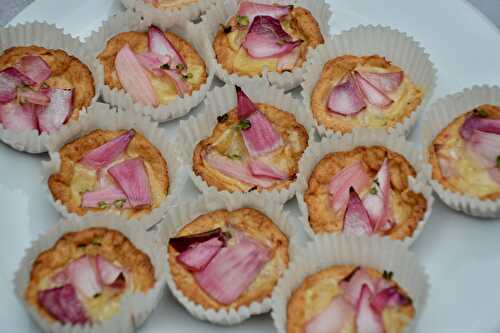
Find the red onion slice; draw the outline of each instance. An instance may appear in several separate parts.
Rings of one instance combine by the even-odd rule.
[[[10,129],[15,131],[19,131],[38,130],[38,125],[36,116],[35,107],[31,104],[27,103],[21,106],[17,102],[13,101],[6,104],[0,104],[0,118],[3,125],[6,129]]]
[[[467,148],[469,149],[479,157],[479,161],[486,168],[492,168],[497,167],[497,160],[500,155],[500,135],[484,132],[475,129],[467,144]]]
[[[368,103],[377,107],[382,108],[386,108],[390,106],[393,102],[390,98],[376,88],[360,75],[359,73],[355,72],[354,74],[356,83],[362,92]]]
[[[367,81],[373,86],[380,91],[384,92],[389,93],[393,92],[398,89],[402,82],[404,77],[404,73],[403,71],[387,73],[363,72],[360,71],[359,74]]]
[[[165,36],[165,34],[157,26],[151,25],[148,31],[148,36],[149,48],[151,52],[161,55],[168,56],[171,60],[169,63],[172,69],[174,69],[179,65],[186,65],[182,57],[173,46]]]
[[[205,269],[194,274],[196,281],[205,292],[218,302],[222,304],[230,304],[236,300],[248,287],[255,279],[263,267],[269,259],[269,250],[257,241],[245,236],[240,238],[238,243],[233,246],[222,248],[219,252],[210,262]]]
[[[195,244],[186,250],[179,254],[176,258],[178,262],[191,271],[202,271],[209,263],[218,253],[224,244],[225,243],[218,238],[213,238],[204,242]]]
[[[346,207],[349,197],[349,189],[353,186],[356,192],[361,193],[365,188],[369,186],[371,181],[364,169],[361,161],[358,161],[336,173],[331,180],[328,188],[330,195],[330,199],[332,206],[335,211],[343,211]]]
[[[119,79],[126,92],[130,94],[135,102],[140,102],[149,106],[158,106],[158,100],[153,89],[153,87],[147,75],[147,74],[130,48],[127,43],[117,54],[115,60],[115,67]]]
[[[84,307],[78,298],[74,288],[71,284],[67,284],[61,287],[39,291],[37,295],[38,303],[51,315],[57,320],[64,324],[65,323],[76,325],[85,325],[89,320],[85,313]]]
[[[98,277],[94,269],[94,264],[92,258],[86,255],[85,255],[70,263],[66,268],[66,273],[73,286],[84,295],[89,298],[94,296],[102,291],[102,287],[98,279]]]
[[[367,285],[363,285],[359,299],[356,306],[357,315],[356,316],[356,333],[384,333],[384,326],[381,318],[377,312],[375,312],[370,303],[370,299],[372,296],[372,292]]]
[[[81,207],[88,208],[105,208],[114,206],[116,207],[117,202],[121,202],[120,203],[118,208],[130,208],[130,203],[129,203],[125,194],[121,189],[114,185],[109,185],[111,186],[105,188],[90,192],[85,192],[82,197]]]
[[[277,149],[283,145],[283,141],[278,131],[274,129],[272,124],[262,112],[256,111],[251,114],[247,119],[250,124],[250,128],[242,130],[244,141],[249,153],[251,157],[257,157],[268,153]]]
[[[50,100],[49,104],[45,106],[37,106],[37,113],[38,121],[41,132],[51,133],[58,130],[60,128],[66,123],[70,116],[73,109],[73,89],[67,89],[49,88],[44,90]]]
[[[22,82],[14,73],[18,71],[13,68],[8,68],[0,72],[0,103],[7,103],[11,101],[16,98],[17,90],[16,92],[17,86],[22,84]]]
[[[289,14],[293,8],[292,4],[291,6],[286,6],[262,4],[249,1],[244,1],[240,3],[240,5],[237,14],[239,16],[246,16],[251,24],[256,16],[269,16],[274,18],[279,19]]]
[[[289,178],[288,173],[285,172],[271,165],[256,159],[251,159],[249,163],[249,167],[251,172],[254,176],[260,176],[280,180],[284,180]]]
[[[238,85],[234,88],[236,89],[237,99],[237,114],[239,119],[242,120],[246,119],[246,118],[254,112],[258,110],[256,106],[250,99],[243,91]]]
[[[179,252],[183,252],[189,249],[193,245],[205,242],[214,238],[219,239],[225,246],[227,240],[230,236],[224,233],[221,228],[216,228],[216,229],[196,234],[171,238],[169,241],[169,245],[170,245]]]
[[[411,303],[411,300],[407,297],[399,292],[397,286],[392,286],[381,291],[374,295],[371,300],[371,304],[375,311],[380,313],[387,307],[392,307],[403,306]]]
[[[112,286],[122,273],[123,275],[125,271],[121,268],[113,264],[108,261],[102,256],[98,255],[96,258],[96,268],[99,275],[100,281],[105,285]]]
[[[42,106],[45,106],[49,104],[51,100],[49,96],[42,92],[29,89],[21,89],[18,93],[19,98],[21,103],[29,103]]]
[[[361,200],[356,192],[352,186],[349,191],[349,200],[344,218],[343,232],[347,234],[358,235],[371,234],[373,230],[372,229],[371,222],[367,212]]]
[[[80,163],[87,167],[95,169],[103,168],[104,167],[111,163],[121,155],[127,148],[130,142],[135,135],[135,130],[130,130],[125,133],[92,150],[85,154],[80,161]]]
[[[355,308],[342,297],[335,297],[328,307],[314,317],[306,324],[304,329],[305,333],[336,333],[341,332],[345,325],[352,322],[355,315]]]
[[[386,158],[373,181],[369,191],[365,195],[363,199],[363,204],[365,207],[371,220],[374,232],[379,231],[386,224],[387,220],[390,216],[389,208],[390,184],[389,164],[387,158]]]
[[[357,87],[355,82],[351,75],[348,75],[345,81],[336,85],[332,90],[329,97],[328,104],[328,109],[332,112],[347,116],[351,116],[356,114],[366,108],[366,105],[360,92]]]
[[[500,135],[500,119],[484,118],[479,117],[474,115],[468,116],[462,125],[460,129],[460,133],[461,137],[465,140],[469,140],[473,135],[475,130],[478,130],[484,132]]]
[[[344,297],[351,305],[355,306],[361,294],[362,287],[365,285],[369,287],[369,290],[373,292],[375,289],[375,282],[367,272],[363,268],[358,268],[349,276],[347,278],[340,282],[340,286],[344,291]]]
[[[51,70],[48,64],[39,56],[32,55],[28,55],[21,58],[19,62],[14,65],[14,68],[23,74],[23,75],[31,80],[31,82],[26,84],[33,85],[37,85],[42,83],[49,78],[51,74]]]
[[[165,71],[160,67],[163,65],[169,63],[170,57],[164,55],[160,55],[152,52],[146,52],[136,55],[137,59],[142,66],[149,71],[154,75],[158,77],[165,75]]]
[[[118,184],[126,195],[131,206],[135,208],[147,206],[150,206],[152,202],[149,178],[144,163],[141,159],[135,158],[137,159],[130,159],[120,163],[112,167],[108,170],[109,173]]]

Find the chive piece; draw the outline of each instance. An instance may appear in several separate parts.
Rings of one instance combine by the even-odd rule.
[[[393,272],[392,271],[388,271],[384,270],[383,273],[383,278],[387,280],[392,280],[393,276]]]
[[[488,116],[488,115],[487,111],[484,110],[479,108],[475,108],[473,111],[474,115],[478,116],[482,118],[487,118]]]
[[[108,208],[108,204],[106,202],[102,201],[100,201],[99,203],[98,201],[98,206],[100,209],[104,209]]]
[[[181,71],[185,69],[186,68],[184,64],[177,64],[176,67],[177,70]]]
[[[376,187],[375,186],[370,189],[370,194],[374,195],[378,194],[376,193],[378,192]]]
[[[97,298],[101,296],[101,293],[98,293],[96,294],[92,297]]]
[[[160,65],[161,69],[167,70],[170,70],[170,65],[168,63],[164,63],[166,64],[162,64],[161,67]]]
[[[224,114],[220,116],[217,117],[217,121],[218,123],[222,123],[228,120],[229,117],[227,113],[225,114]]]
[[[496,167],[500,169],[500,154],[498,157],[497,155],[496,162]]]
[[[243,157],[237,154],[232,154],[228,156],[230,159],[235,160],[241,160],[242,158]]]
[[[45,89],[50,87],[49,86],[48,84],[44,82],[45,83],[42,83],[41,87]]]
[[[239,25],[242,26],[247,26],[249,23],[249,18],[246,16],[236,16],[236,20]]]
[[[239,130],[246,130],[250,128],[251,128],[251,124],[249,120],[246,119],[241,121],[236,125],[236,129]]]
[[[97,241],[99,240],[93,239],[91,242],[91,244],[96,246],[100,246],[102,245],[101,242]]]
[[[116,208],[123,208],[124,204],[126,201],[126,199],[118,199],[120,200],[116,200],[113,204]]]
[[[187,75],[188,80],[189,79],[193,78],[193,75],[190,71]]]
[[[86,244],[79,244],[78,243],[77,248],[85,248],[86,246]]]

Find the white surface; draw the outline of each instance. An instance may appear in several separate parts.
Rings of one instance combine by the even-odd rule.
[[[432,284],[430,301],[419,323],[419,332],[467,332],[500,333],[500,287],[500,221],[480,221],[449,210],[437,199],[430,222],[412,248],[416,252],[428,271]],[[331,0],[333,12],[332,28],[335,33],[359,24],[375,24],[390,25],[413,36],[425,46],[439,71],[438,85],[433,98],[458,91],[474,84],[500,84],[500,35],[494,26],[464,0],[430,0],[412,1],[390,0],[379,1],[365,0]],[[48,158],[19,153],[0,143],[0,209],[2,213],[0,247],[1,264],[0,269],[0,332],[37,332],[14,295],[11,281],[15,270],[31,240],[58,220],[58,215],[45,196],[44,185],[40,183],[40,160]],[[74,35],[85,37],[105,18],[122,9],[118,0],[63,0],[38,0],[16,17],[12,23],[36,20],[56,23]],[[254,318],[237,327],[218,327],[192,319],[168,292],[160,306],[140,331],[141,333],[172,332],[274,332],[269,315]],[[189,181],[183,193],[185,199],[198,193]],[[171,139],[175,137],[176,122],[164,125]],[[293,199],[286,208],[297,214],[296,203]]]

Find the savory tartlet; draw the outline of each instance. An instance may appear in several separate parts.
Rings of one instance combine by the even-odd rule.
[[[447,190],[476,197],[482,200],[495,200],[500,198],[500,107],[495,105],[480,105],[473,110],[465,113],[456,118],[435,137],[428,149],[428,155],[429,161],[432,166],[432,178],[437,181]]]
[[[410,189],[408,177],[416,177],[416,171],[404,156],[382,146],[375,146],[367,147],[361,146],[349,151],[342,151],[326,154],[315,166],[309,178],[307,188],[304,194],[304,200],[307,206],[309,218],[308,222],[313,232],[318,233],[375,234],[385,235],[396,240],[402,240],[412,236],[418,225],[423,219],[428,208],[427,200],[421,193],[417,193]]]
[[[312,333],[335,332],[349,333],[362,332],[378,333],[387,332],[395,333],[404,332],[415,315],[415,309],[409,296],[393,279],[393,273],[387,271],[381,272],[368,267],[358,267],[347,265],[337,265],[325,269],[317,273],[307,276],[299,287],[294,290],[288,302],[287,309],[287,333]]]
[[[217,61],[228,72],[233,74],[252,76],[262,75],[264,70],[281,73],[285,71],[290,71],[297,67],[301,67],[305,60],[309,47],[313,48],[324,42],[319,25],[315,19],[307,9],[292,5],[288,6],[260,4],[256,2],[242,1],[235,16],[231,17],[226,25],[222,25],[213,42],[213,46]]]
[[[298,171],[298,163],[308,143],[308,134],[306,129],[297,122],[293,114],[281,110],[269,104],[259,103],[254,104],[239,87],[236,88],[238,107],[218,117],[217,122],[211,135],[197,144],[192,155],[194,173],[199,176],[210,186],[215,186],[219,191],[240,192],[247,192],[252,190],[263,191],[288,188],[295,179]]]
[[[78,120],[80,110],[89,106],[95,94],[95,84],[90,69],[77,58],[60,49],[54,50],[36,46],[11,47],[0,54],[0,121],[5,128],[17,131],[28,130],[36,130],[40,133],[50,133],[55,131],[68,121]]]
[[[253,208],[241,208],[233,211],[217,210],[201,215],[182,228],[175,237],[169,240],[168,251],[168,262],[174,283],[186,298],[206,309],[236,309],[242,306],[248,306],[254,302],[259,302],[270,296],[275,285],[289,264],[288,239],[272,221],[269,217]]]
[[[173,10],[180,9],[184,6],[194,4],[199,2],[199,0],[144,0],[145,3],[149,4],[154,7],[163,10]]]
[[[64,205],[68,212],[83,215],[90,211],[97,212],[112,211],[120,214],[128,218],[138,218],[149,213],[160,205],[167,195],[169,190],[169,177],[167,164],[160,151],[141,134],[133,130],[121,130],[115,131],[97,129],[63,146],[60,150],[60,167],[58,171],[50,176],[48,180],[49,189],[55,201],[59,201]]]
[[[422,102],[424,94],[421,88],[417,87],[403,70],[386,59],[378,55],[362,56],[345,55],[330,60],[325,64],[311,95],[311,108],[313,116],[317,123],[334,132],[348,133],[357,128],[392,128],[401,123],[413,113]]]
[[[39,255],[33,263],[31,270],[29,285],[26,291],[25,298],[29,304],[33,305],[40,314],[49,321],[58,321],[64,324],[80,325],[97,323],[109,319],[119,311],[122,296],[127,292],[146,292],[155,285],[155,270],[148,256],[134,246],[128,238],[118,231],[105,228],[90,228],[81,231],[71,232],[65,234],[50,248]]]
[[[107,41],[106,47],[97,57],[104,68],[104,83],[111,89],[124,89],[132,98],[134,102],[139,102],[146,105],[155,107],[167,104],[178,97],[191,96],[194,91],[198,90],[207,80],[207,69],[204,61],[193,46],[177,35],[171,32],[163,32],[157,27],[152,25],[147,32],[134,31],[119,33]]]

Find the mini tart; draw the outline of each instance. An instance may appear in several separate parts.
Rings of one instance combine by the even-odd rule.
[[[279,167],[284,170],[288,170],[289,180],[278,180],[270,187],[264,188],[247,184],[223,174],[206,163],[203,157],[214,145],[225,146],[224,138],[235,125],[239,123],[236,108],[230,111],[225,115],[219,117],[218,122],[213,131],[211,136],[199,142],[194,149],[193,158],[193,170],[195,174],[200,176],[210,186],[215,186],[219,191],[240,192],[247,192],[252,190],[263,191],[288,188],[295,179],[298,171],[298,163],[302,155],[308,144],[308,137],[307,130],[300,124],[295,119],[293,115],[268,104],[256,103],[257,108],[262,112],[272,124],[274,129],[278,131],[285,143],[284,145],[275,151],[270,153],[268,160],[274,165]],[[245,146],[240,134],[238,134],[238,138],[233,140],[239,140],[238,146],[243,147],[239,150],[245,150]],[[229,141],[227,145],[232,145]]]
[[[496,119],[500,119],[500,107],[493,105],[482,105],[469,112],[463,114],[455,119],[435,137],[428,149],[429,162],[432,166],[432,178],[438,181],[445,189],[462,194],[470,195],[483,200],[495,200],[500,198],[500,184],[496,183],[489,175],[487,170],[481,165],[476,157],[466,148],[465,143],[460,134],[460,130],[466,118],[473,115],[476,111],[486,112],[488,118]],[[450,158],[455,170],[455,174],[450,177],[445,177],[440,167],[439,156],[446,158]]]
[[[107,43],[106,47],[97,57],[104,68],[104,83],[112,89],[123,89],[117,74],[115,67],[115,58],[118,53],[127,43],[135,54],[143,53],[148,51],[148,32],[124,32],[118,34],[110,39]],[[169,32],[164,32],[165,36],[186,62],[188,70],[193,76],[185,80],[189,85],[188,95],[199,89],[207,80],[207,69],[203,60],[194,48],[187,42],[173,33]],[[149,71],[145,70],[160,104],[167,104],[178,97],[175,82],[167,75],[160,77],[153,76]]]
[[[288,302],[287,311],[287,333],[303,333],[304,326],[310,320],[325,309],[335,297],[343,292],[338,283],[355,271],[357,267],[349,265],[338,265],[326,269],[305,278],[303,282],[298,288],[294,290]],[[392,333],[404,332],[408,325],[415,315],[415,310],[413,304],[408,304],[395,308],[387,308],[383,310],[382,315],[385,332]],[[373,278],[378,279],[382,278],[382,273],[372,268],[362,267]],[[342,333],[356,333],[354,320],[351,325],[343,328]],[[400,293],[407,296],[404,290],[396,284]]]
[[[55,201],[60,201],[70,213],[75,213],[81,216],[89,212],[98,212],[104,210],[99,208],[85,208],[81,207],[82,194],[87,191],[92,191],[97,181],[97,171],[88,168],[79,163],[83,156],[88,152],[100,146],[125,133],[126,130],[115,131],[98,129],[63,146],[59,152],[61,161],[59,172],[51,175],[48,180],[49,189]],[[151,207],[135,208],[119,208],[112,206],[105,208],[119,213],[130,219],[146,215],[159,206],[166,197],[169,189],[169,178],[167,164],[159,150],[155,147],[140,133],[136,132],[124,153],[124,158],[140,158],[145,164],[150,184],[152,203]]]
[[[149,5],[162,10],[167,10],[180,9],[184,6],[194,4],[199,2],[199,0],[157,0],[153,1],[149,1]]]
[[[361,161],[364,169],[370,178],[374,177],[382,165],[384,158],[388,158],[390,177],[390,193],[389,204],[392,211],[395,224],[393,228],[384,233],[392,239],[401,240],[407,237],[411,237],[418,224],[422,220],[427,208],[427,201],[423,195],[410,190],[408,182],[408,176],[416,177],[416,173],[412,165],[401,155],[381,146],[374,146],[370,147],[358,147],[350,151],[344,151],[327,154],[315,167],[308,181],[308,187],[304,195],[304,199],[308,207],[309,217],[309,224],[315,233],[342,233],[344,221],[344,211],[335,212],[330,203],[328,186],[333,176],[346,167],[357,161]],[[359,193],[361,197],[365,192]]]
[[[328,101],[332,90],[337,84],[343,80],[346,75],[355,70],[379,73],[389,73],[402,71],[402,69],[394,65],[389,61],[381,56],[375,55],[361,57],[350,55],[345,55],[329,60],[324,66],[320,77],[313,90],[311,98],[311,108],[313,116],[317,123],[335,132],[339,132],[343,134],[351,132],[355,128],[365,127],[376,128],[392,128],[403,121],[411,115],[422,102],[424,95],[421,89],[412,82],[406,73],[402,82],[398,89],[390,93],[385,94],[394,101],[388,108],[381,109],[368,103],[366,108],[358,113],[350,116],[347,116],[333,112],[328,109]]]
[[[97,322],[111,318],[119,310],[121,297],[126,290],[137,292],[146,292],[155,285],[155,270],[148,256],[134,246],[127,237],[117,231],[104,228],[90,228],[82,231],[66,233],[50,248],[39,255],[34,262],[31,271],[29,285],[26,291],[25,298],[29,304],[33,305],[44,318],[51,321],[56,321],[37,301],[37,292],[55,287],[54,283],[51,278],[64,269],[67,265],[85,255],[95,256],[100,255],[110,262],[126,271],[126,288],[119,293],[106,289],[97,297],[83,301],[84,307],[92,322]]]
[[[238,46],[236,40],[242,36],[235,16],[231,18],[226,26],[222,26],[217,33],[213,42],[213,46],[217,61],[227,71],[231,74],[254,76],[261,75],[265,67],[270,71],[284,72],[277,69],[278,58],[256,59],[250,57],[245,48]],[[324,40],[319,26],[317,22],[310,12],[306,9],[294,6],[288,17],[281,24],[284,30],[295,39],[300,39],[304,41],[300,46],[300,55],[294,67],[301,67],[305,60],[307,53],[309,47],[315,48],[318,44],[323,44]]]
[[[89,106],[95,94],[95,84],[91,72],[87,66],[78,59],[59,49],[55,50],[36,46],[27,46],[25,47],[13,47],[6,50],[0,55],[0,71],[6,68],[10,67],[19,62],[21,58],[27,55],[36,55],[41,57],[49,66],[52,72],[50,77],[45,82],[49,87],[63,89],[73,89],[73,109],[69,118],[70,121],[78,120],[80,110]]]
[[[272,221],[272,220],[262,213],[252,208],[243,208],[233,211],[219,210],[201,215],[181,229],[176,237],[191,235],[220,228],[224,231],[237,230],[260,242],[270,249],[270,258],[251,285],[232,303],[227,305],[221,304],[209,296],[203,289],[199,287],[192,273],[177,262],[176,257],[179,253],[169,244],[168,248],[168,260],[171,274],[176,285],[184,295],[193,302],[202,306],[206,309],[236,309],[242,306],[247,306],[254,302],[259,302],[270,296],[275,285],[288,265],[289,259],[288,246],[289,242],[287,238]]]

